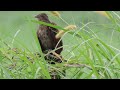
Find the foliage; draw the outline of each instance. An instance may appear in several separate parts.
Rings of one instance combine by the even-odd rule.
[[[17,79],[51,79],[50,74],[52,71],[56,71],[63,79],[98,79],[108,79],[119,78],[120,76],[120,49],[119,41],[120,31],[120,27],[119,23],[120,19],[119,12],[113,12],[115,11],[107,12],[106,12],[109,17],[110,18],[107,18],[98,14],[94,12],[77,12],[69,11],[61,12],[61,17],[56,17],[51,14],[51,12],[46,12],[51,20],[52,21],[56,22],[58,26],[52,26],[60,30],[65,30],[65,33],[62,38],[64,42],[63,50],[62,55],[67,62],[63,62],[62,64],[57,64],[53,65],[49,64],[48,63],[44,58],[44,54],[41,52],[41,48],[36,37],[36,32],[38,23],[39,24],[43,24],[51,26],[52,25],[41,22],[37,21],[32,17],[30,15],[34,16],[38,13],[42,13],[40,12],[28,12],[20,14],[22,12],[2,12],[1,10],[0,20],[1,18],[0,25],[0,73],[0,78],[2,79],[6,78],[13,79],[19,78]],[[69,25],[67,24],[72,24],[77,26],[77,28],[71,31],[68,31],[63,28]],[[8,19],[4,18],[9,15]],[[40,53],[41,57],[39,55]]]

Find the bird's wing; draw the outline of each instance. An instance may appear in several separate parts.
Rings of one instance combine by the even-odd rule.
[[[41,47],[42,51],[44,51],[44,48],[42,44],[40,36],[41,30],[38,30],[37,32],[37,36]]]

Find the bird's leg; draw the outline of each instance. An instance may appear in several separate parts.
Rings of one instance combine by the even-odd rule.
[[[57,57],[62,61],[62,59],[60,55],[53,51],[52,50],[52,54],[56,56]]]
[[[58,55],[57,53],[51,50],[48,50],[43,53],[46,53],[46,52],[50,54],[47,54],[45,57],[46,60],[52,60],[56,62],[61,63],[62,62],[62,58],[60,57],[60,55]],[[50,52],[50,53],[49,52]]]

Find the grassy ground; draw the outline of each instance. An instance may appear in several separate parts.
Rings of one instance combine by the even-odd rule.
[[[119,54],[120,44],[119,42],[120,36],[119,18],[120,12],[107,12],[113,17],[110,19],[91,11],[87,12],[88,11],[62,11],[60,12],[61,16],[67,23],[71,24],[75,24],[78,28],[74,30],[73,29],[72,34],[66,32],[66,34],[62,37],[64,45],[64,49],[62,53],[62,55],[67,61],[66,63],[53,65],[48,64],[45,62],[43,57],[40,57],[34,54],[39,51],[42,55],[37,39],[36,38],[36,32],[38,27],[38,23],[35,23],[30,20],[36,20],[34,16],[42,12],[40,11],[1,11],[0,14],[0,73],[1,71],[0,76],[1,79],[6,78],[23,78],[27,79],[32,78],[42,78],[47,79],[45,78],[50,78],[50,76],[49,72],[53,70],[60,74],[62,78],[73,79],[79,79],[83,78],[88,79],[88,78],[101,79],[115,78],[119,78],[120,76],[120,58]],[[55,22],[56,23],[63,28],[67,26],[67,24],[60,19],[54,16],[49,12],[44,12],[47,13],[51,21]],[[66,76],[63,75],[62,72],[63,69],[66,70]]]

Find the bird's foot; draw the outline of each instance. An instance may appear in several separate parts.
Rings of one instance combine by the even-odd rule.
[[[48,60],[52,61],[49,63],[54,64],[56,63],[54,62],[62,63],[62,60],[55,56],[51,54],[49,54],[45,56],[46,61],[47,60]]]

